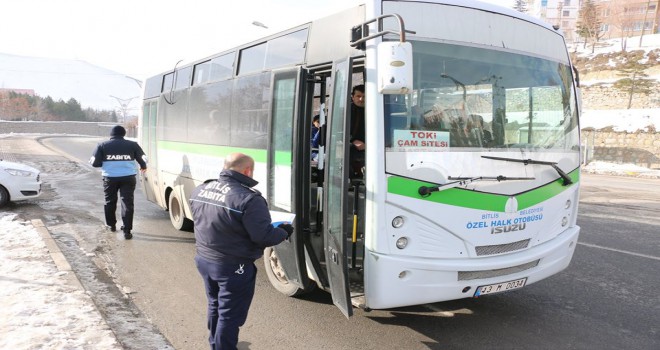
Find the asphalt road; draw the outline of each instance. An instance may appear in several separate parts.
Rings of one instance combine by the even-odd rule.
[[[352,319],[346,319],[333,305],[329,294],[319,291],[298,299],[284,297],[269,285],[260,259],[256,294],[246,325],[241,329],[239,349],[484,349],[660,349],[660,227],[660,180],[631,178],[583,174],[578,224],[583,228],[572,264],[566,270],[546,280],[510,293],[397,309],[366,312],[357,309]],[[46,164],[51,174],[44,174],[44,180],[54,179],[38,206],[28,203],[10,207],[24,215],[36,215],[57,231],[70,230],[81,249],[94,252],[96,262],[130,299],[132,305],[165,336],[177,350],[207,349],[206,304],[202,283],[194,266],[194,241],[192,233],[176,231],[171,227],[167,213],[145,199],[140,191],[136,192],[136,218],[133,241],[125,241],[121,235],[103,232],[101,173],[84,165],[99,139],[55,137],[40,141],[54,151],[52,155],[44,155],[33,165]],[[58,161],[68,164],[64,169],[73,168],[71,182],[55,175]],[[17,157],[28,159],[35,156],[24,154]]]

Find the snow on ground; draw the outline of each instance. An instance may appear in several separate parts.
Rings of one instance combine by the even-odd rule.
[[[617,164],[599,161],[593,161],[582,168],[582,171],[587,173],[612,175],[640,177],[660,179],[660,170],[642,167],[632,164]]]
[[[14,214],[0,213],[0,335],[0,349],[121,349],[112,332],[100,314],[90,296],[80,289],[70,284],[65,278],[66,273],[58,270],[39,234],[30,222],[19,221]]]
[[[651,132],[657,132],[660,128],[660,109],[632,109],[630,110],[585,110],[581,116],[580,123],[581,129],[592,128],[597,130],[602,129],[607,127],[611,127],[613,131],[634,133],[638,131]],[[660,179],[660,170],[641,167],[633,164],[617,164],[599,161],[592,161],[581,169],[582,171],[590,173],[629,176],[635,176],[656,178]]]
[[[580,119],[580,129],[592,128],[598,130],[610,127],[613,131],[634,133],[639,131],[646,132],[657,132],[660,128],[660,108],[652,109],[585,110],[583,110]],[[586,172],[630,176],[640,176],[660,178],[660,170],[653,170],[637,166],[633,164],[616,164],[599,161],[592,161],[582,169]],[[611,39],[602,42],[596,46],[595,52],[591,55],[591,46],[584,48],[582,44],[577,44],[577,47],[569,47],[570,51],[577,50],[581,56],[592,57],[599,54],[621,51],[621,39]],[[649,51],[660,48],[660,33],[651,35],[644,35],[640,47],[640,36],[627,38],[627,51],[640,50]],[[614,81],[618,79],[582,81],[583,85]],[[660,79],[659,75],[652,78]]]
[[[653,132],[660,130],[660,108],[654,109],[633,109],[611,110],[584,110],[580,118],[580,129],[592,128],[597,130],[612,126],[613,131],[634,133],[638,131]],[[655,130],[650,130],[652,126]]]
[[[97,200],[98,194],[90,194],[88,190],[68,187],[65,192],[62,183],[86,183],[91,178],[97,179],[96,171],[90,173],[75,163],[61,160],[61,156],[35,141],[41,134],[29,134],[13,139],[12,134],[0,134],[0,158],[24,162],[40,169],[49,187],[56,190],[57,196],[16,206],[19,212],[20,207],[34,205],[63,219],[52,220],[54,224],[49,227],[33,227],[33,221],[24,221],[10,208],[0,210],[0,349],[22,350],[43,349],[77,350],[144,349],[173,350],[168,341],[132,301],[127,290],[112,279],[111,272],[115,269],[104,259],[97,265],[97,248],[105,249],[102,242],[106,232],[99,230],[99,223],[79,222],[74,224],[67,222],[67,218],[80,212],[79,208]],[[82,239],[81,234],[87,235],[89,243]]]
[[[621,51],[622,47],[621,44],[622,38],[617,38],[615,39],[601,39],[599,43],[597,43],[593,54],[591,52],[592,48],[590,44],[585,47],[583,43],[579,43],[569,44],[568,47],[570,52],[577,51],[582,56],[589,57],[593,57],[599,54]],[[640,47],[640,36],[631,37],[626,39],[626,51],[643,50],[647,52],[660,48],[660,34],[645,34],[642,38],[642,43]]]
[[[603,40],[596,44],[595,52],[591,54],[591,44],[585,47],[583,43],[571,44],[568,45],[569,52],[576,52],[578,56],[591,59],[600,54],[605,54],[618,52],[622,51],[621,41],[620,37],[615,39]],[[660,50],[660,34],[648,34],[643,36],[641,47],[639,36],[627,38],[626,43],[626,51],[629,52],[640,50],[644,50],[647,54],[651,51]],[[616,71],[608,71],[604,72],[594,72],[582,75],[581,86],[585,87],[596,84],[612,84],[623,78],[617,74]],[[660,70],[657,66],[660,62],[656,62],[656,66],[646,71],[648,75],[647,79],[655,79],[660,81]],[[609,65],[613,67],[616,63],[611,60]]]
[[[584,109],[581,116],[580,125],[582,129],[589,128],[593,128],[597,130],[608,127],[612,127],[614,131],[624,131],[631,132],[644,131],[649,132],[649,126],[654,126],[656,130],[660,130],[660,108],[653,109],[630,109],[608,110],[592,110]],[[609,40],[602,40],[596,47],[595,52],[591,55],[591,46],[584,47],[579,43],[574,46],[569,46],[569,51],[577,51],[580,56],[589,57],[594,57],[595,55],[614,52],[621,51],[621,39],[611,39]],[[660,34],[648,34],[643,36],[641,47],[640,44],[640,36],[632,37],[627,39],[626,51],[632,51],[641,49],[647,52],[660,48]],[[601,79],[587,80],[580,82],[584,86],[600,83],[612,83],[621,78],[619,77],[608,79]],[[660,75],[651,77],[660,80]]]
[[[594,174],[600,174],[622,176],[627,176],[647,178],[660,179],[660,170],[641,167],[634,164],[617,164],[599,161],[591,161],[587,165],[582,167],[582,172]]]

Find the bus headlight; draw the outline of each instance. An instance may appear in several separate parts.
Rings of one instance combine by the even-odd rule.
[[[404,225],[404,221],[403,217],[399,216],[396,216],[392,221],[392,226],[395,228],[399,228]]]
[[[568,223],[568,219],[565,215],[562,219],[562,227],[566,226]]]
[[[399,237],[396,242],[396,246],[398,249],[402,249],[406,248],[406,247],[408,243],[408,238],[406,237]]]
[[[565,207],[565,209],[569,209],[571,205],[572,204],[570,199],[569,198],[566,202]]]

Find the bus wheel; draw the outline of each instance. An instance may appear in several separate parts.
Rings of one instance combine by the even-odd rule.
[[[270,282],[277,290],[283,294],[291,297],[301,295],[309,292],[314,289],[314,285],[312,282],[306,289],[302,289],[289,282],[280,264],[279,259],[273,247],[267,247],[264,251],[264,262],[266,273]]]
[[[172,225],[178,230],[188,231],[192,229],[193,223],[190,219],[186,218],[183,209],[182,202],[178,195],[174,191],[170,194],[168,202],[169,214]]]

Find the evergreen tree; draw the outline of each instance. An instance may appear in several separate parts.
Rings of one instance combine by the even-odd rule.
[[[68,114],[66,119],[64,120],[80,121],[84,121],[86,120],[85,115],[79,102],[73,98],[71,98],[66,102]]]
[[[56,120],[55,109],[56,102],[51,98],[53,97],[47,96],[48,97],[44,98],[41,104],[44,116],[48,116],[46,120]]]
[[[643,70],[648,67],[636,60],[629,60],[620,69],[618,75],[626,78],[619,80],[614,83],[614,87],[620,90],[627,92],[629,97],[627,109],[631,109],[632,99],[634,94],[637,93],[648,95],[654,86],[655,79],[648,79],[648,74]]]
[[[66,103],[62,100],[60,99],[52,105],[51,113],[56,119],[57,120],[65,120],[65,117],[68,113],[67,107]]]

